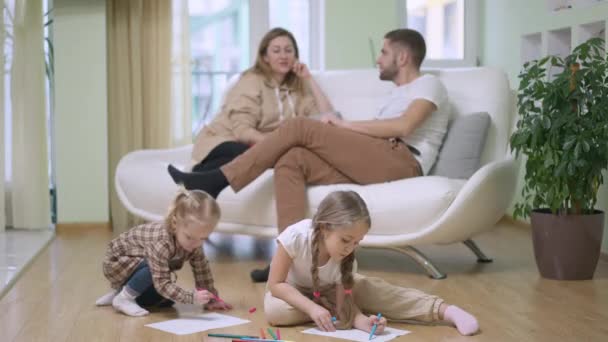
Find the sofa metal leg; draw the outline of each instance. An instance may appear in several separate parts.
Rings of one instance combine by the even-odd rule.
[[[379,248],[391,250],[404,254],[410,257],[415,260],[418,264],[424,268],[429,276],[434,279],[443,279],[447,277],[447,275],[439,270],[424,254],[414,247],[410,246],[406,246],[402,247],[379,247]]]
[[[477,256],[477,262],[480,263],[489,263],[493,262],[493,259],[489,258],[485,255],[474,241],[470,239],[466,240],[462,242]]]

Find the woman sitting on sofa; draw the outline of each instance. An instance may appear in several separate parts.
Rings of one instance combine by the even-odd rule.
[[[298,47],[293,34],[282,28],[273,28],[263,38],[259,46],[255,65],[243,73],[238,81],[228,93],[220,112],[211,123],[200,131],[194,144],[192,155],[194,165],[192,171],[197,172],[216,169],[240,155],[250,146],[264,139],[265,135],[276,129],[284,119],[300,116],[306,116],[333,111],[332,105],[312,77],[306,65],[298,62],[299,54]]]

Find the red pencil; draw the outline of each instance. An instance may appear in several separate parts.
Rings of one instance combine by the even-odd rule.
[[[280,340],[281,340],[280,330],[281,329],[277,328],[277,339]]]
[[[213,298],[219,302],[224,302],[223,300],[216,295],[212,293],[209,291],[208,291],[212,296]],[[203,291],[205,290],[201,288],[197,288],[198,291]]]

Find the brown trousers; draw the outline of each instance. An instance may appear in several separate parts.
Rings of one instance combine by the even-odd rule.
[[[405,144],[382,138],[376,138],[307,118],[296,118],[287,120],[276,130],[230,163],[225,165],[221,169],[234,191],[239,191],[268,169],[274,168],[274,180],[279,232],[290,225],[305,218],[307,209],[306,186],[346,183],[354,183],[363,185],[397,180],[421,175],[419,164]]]
[[[439,311],[440,306],[444,301],[440,298],[415,289],[399,287],[391,284],[379,278],[369,277],[354,273],[354,284],[353,293],[355,305],[364,313],[368,315],[373,315],[380,313],[389,320],[414,323],[419,322],[436,322],[440,320]],[[311,321],[310,317],[281,299],[275,297],[267,290],[264,300],[264,309],[267,320],[270,324],[280,326],[304,324]],[[311,298],[313,293],[302,293]],[[328,296],[336,296],[335,291]]]

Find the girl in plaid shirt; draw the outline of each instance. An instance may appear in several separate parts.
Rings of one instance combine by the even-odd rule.
[[[167,217],[164,221],[143,224],[130,229],[111,241],[108,247],[103,265],[104,276],[110,281],[113,290],[96,301],[96,306],[112,305],[116,310],[130,316],[142,316],[150,313],[142,307],[157,306],[171,306],[175,302],[204,305],[206,309],[232,309],[231,305],[225,302],[214,300],[218,293],[214,286],[212,274],[202,248],[203,242],[214,229],[220,219],[220,208],[214,199],[205,192],[197,190],[190,191],[182,190],[176,197]],[[177,285],[172,277],[175,271],[181,269],[185,261],[190,261],[195,279],[195,290],[186,290]]]

